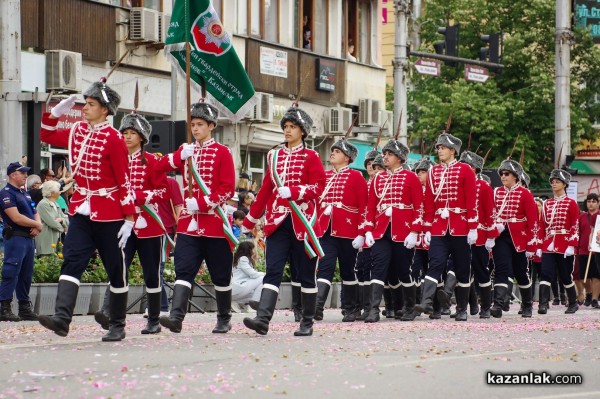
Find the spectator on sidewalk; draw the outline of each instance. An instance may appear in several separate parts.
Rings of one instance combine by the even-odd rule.
[[[258,255],[254,241],[242,241],[239,245],[234,255],[233,261],[234,265],[232,283],[232,301],[237,303],[242,307],[248,304],[254,309],[256,309],[260,298],[262,287],[262,281],[265,273],[255,270],[258,259]]]

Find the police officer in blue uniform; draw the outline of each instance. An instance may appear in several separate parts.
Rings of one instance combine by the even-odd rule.
[[[5,224],[3,234],[5,242],[4,262],[2,268],[2,280],[0,284],[0,321],[38,320],[32,308],[29,295],[32,279],[34,264],[35,246],[33,238],[41,232],[42,224],[30,196],[23,188],[26,182],[27,172],[31,169],[17,162],[9,164],[7,169],[8,183],[0,192],[0,214]],[[18,316],[13,314],[11,308],[12,297],[15,292],[19,303]]]

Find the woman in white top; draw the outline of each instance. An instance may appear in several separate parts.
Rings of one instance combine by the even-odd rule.
[[[258,257],[256,248],[253,241],[243,241],[238,246],[234,255],[233,262],[234,266],[233,270],[232,287],[232,301],[242,305],[248,303],[255,309],[261,294],[263,278],[265,273],[256,271],[255,267]]]

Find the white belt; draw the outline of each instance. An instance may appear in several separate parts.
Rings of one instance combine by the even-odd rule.
[[[496,224],[497,223],[508,223],[523,222],[527,220],[526,218],[510,218],[505,220],[501,219],[497,220]]]
[[[111,193],[115,191],[117,191],[118,187],[114,186],[116,187],[106,188],[102,188],[98,190],[89,190],[85,188],[81,187],[77,187],[76,191],[80,192],[83,195],[87,197],[96,196],[106,197],[107,196]]]
[[[549,231],[549,235],[562,234],[568,234],[568,231],[565,229],[562,229],[558,230],[551,230]]]
[[[330,205],[333,207],[346,210],[353,213],[357,213],[358,212],[358,208],[346,206],[342,202],[338,202],[328,203],[322,202],[321,205],[322,208],[325,208]]]
[[[449,212],[458,213],[456,214],[465,213],[468,211],[466,209],[462,209],[457,207],[455,208],[443,208],[437,209],[435,213],[437,214],[441,214],[442,213],[444,209],[447,209]]]

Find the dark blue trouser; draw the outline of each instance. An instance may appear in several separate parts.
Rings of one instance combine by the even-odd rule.
[[[357,250],[353,248],[351,239],[334,237],[327,232],[320,240],[325,256],[320,260],[317,274],[317,278],[326,280],[332,282],[337,261],[339,260],[340,274],[342,281],[348,282],[352,282],[356,281],[356,277],[354,269],[357,255]]]
[[[365,281],[369,282],[371,278],[371,271],[372,265],[371,252],[371,248],[363,248],[358,254],[356,264],[356,272],[357,278],[359,282],[365,282]]]
[[[407,287],[414,285],[415,281],[412,276],[412,271],[411,267],[414,254],[414,249],[407,249],[402,242],[394,242],[391,238],[391,230],[389,227],[386,232],[380,239],[376,241],[372,248],[373,269],[371,275],[371,280],[378,280],[384,283],[388,280],[390,285],[396,286],[399,283]]]
[[[495,245],[493,249],[493,255],[495,268],[494,273],[494,285],[500,284],[504,284],[508,285],[509,278],[515,277],[520,288],[528,288],[531,282],[529,277],[528,264],[527,258],[525,252],[517,252],[514,245],[508,229],[505,229],[495,241]]]
[[[115,288],[122,288],[127,286],[127,270],[124,260],[124,251],[119,248],[117,235],[124,221],[103,222],[93,221],[87,216],[77,214],[70,218],[69,228],[66,236],[63,248],[64,261],[61,270],[61,275],[65,275],[80,279],[96,249],[97,249],[108,276],[111,286]]]
[[[543,253],[541,266],[540,281],[550,286],[550,282],[557,280],[556,279],[556,272],[558,269],[558,275],[565,288],[571,288],[574,284],[572,276],[574,267],[574,256],[569,256],[565,258],[564,254],[556,253]]]
[[[290,260],[296,270],[296,276],[300,283],[302,288],[316,288],[316,275],[317,257],[309,259],[304,249],[304,242],[297,239],[292,225],[291,216],[287,216],[280,226],[266,240],[266,248],[265,252],[266,264],[266,273],[263,279],[263,284],[268,284],[276,287],[280,286],[284,268],[287,261]]]
[[[34,257],[35,247],[34,240],[30,238],[17,236],[14,236],[4,242],[5,246],[4,259],[2,270],[2,280],[0,284],[0,301],[12,300],[14,292],[19,301],[29,301],[29,294],[34,266]]]
[[[139,239],[133,231],[128,240],[124,250],[125,256],[125,263],[128,269],[132,262],[137,251],[142,268],[145,283],[148,293],[157,293],[160,289],[161,276],[160,269],[163,236],[157,237]]]
[[[440,279],[448,265],[448,261],[450,254],[452,257],[453,267],[459,285],[469,286],[470,280],[471,249],[467,241],[467,236],[453,236],[448,233],[443,236],[432,236],[429,252],[429,269],[425,277],[439,283]]]
[[[412,270],[412,276],[415,281],[418,281],[423,279],[427,272],[429,267],[429,257],[428,250],[422,249],[415,249],[415,253],[413,259],[413,264],[411,268]]]
[[[485,246],[477,246],[473,245],[475,246],[471,246],[472,256],[472,270],[476,280],[480,286],[487,286],[490,281],[489,258],[489,253]]]
[[[166,262],[170,255],[169,252],[171,247],[168,243],[165,243],[166,239],[167,238],[163,237],[163,247],[166,246],[165,251],[166,251],[165,255],[165,259],[164,263],[161,259],[160,270],[160,282],[162,289],[161,294],[162,292],[161,299],[161,310],[166,312],[169,310],[168,295],[165,288],[164,280],[163,275],[164,277],[164,270]],[[169,235],[172,240],[174,240],[174,233],[170,231]],[[172,229],[167,229],[170,230]]]
[[[230,249],[228,241],[224,238],[199,237],[178,233],[174,256],[176,280],[182,280],[187,282],[192,285],[203,261],[205,261],[213,283],[217,287],[229,287],[231,282],[233,255]]]

